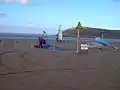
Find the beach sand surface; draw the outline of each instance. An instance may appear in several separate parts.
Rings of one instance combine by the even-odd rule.
[[[61,47],[65,49],[65,51],[55,51],[42,49],[32,47],[36,44],[36,40],[18,39],[2,39],[2,42],[0,42],[0,90],[120,90],[120,52],[114,52],[110,49],[107,49],[102,52],[98,52],[97,49],[90,49],[88,53],[86,53],[76,54],[76,42],[74,41],[69,41],[66,43],[57,43],[54,41],[50,40],[46,41],[50,44],[56,45]]]

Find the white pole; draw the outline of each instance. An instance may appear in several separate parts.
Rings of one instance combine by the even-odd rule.
[[[76,49],[76,53],[79,53],[79,36],[80,38],[79,31],[81,30],[77,29],[77,44]]]

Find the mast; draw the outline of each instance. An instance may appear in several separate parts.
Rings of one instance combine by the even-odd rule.
[[[103,39],[104,38],[103,33],[102,31],[101,33],[101,38]]]

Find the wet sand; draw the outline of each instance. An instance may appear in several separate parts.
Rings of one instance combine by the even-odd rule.
[[[63,43],[59,44],[53,41],[48,41],[48,43],[57,45],[62,47],[66,49],[65,51],[53,51],[34,48],[33,47],[37,41],[33,40],[10,40],[2,39],[2,41],[0,44],[0,90],[120,90],[120,52],[114,52],[110,49],[105,50],[102,52],[98,52],[96,48],[91,50],[86,54],[78,54],[74,53],[76,52],[75,48],[76,44],[72,41],[68,41],[68,43]]]

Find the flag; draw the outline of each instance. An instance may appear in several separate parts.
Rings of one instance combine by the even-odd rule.
[[[43,33],[43,34],[47,34],[44,30]]]
[[[76,40],[80,40],[80,38],[76,38]]]

